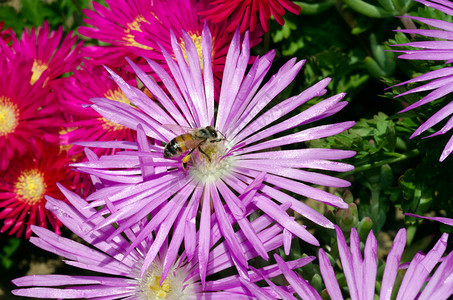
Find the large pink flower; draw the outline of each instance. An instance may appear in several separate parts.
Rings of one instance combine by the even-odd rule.
[[[84,47],[84,56],[89,57],[93,60],[92,64],[103,64],[112,68],[121,67],[129,67],[124,58],[126,56],[139,65],[148,73],[153,71],[141,57],[145,57],[156,61],[165,69],[169,71],[166,61],[162,54],[161,48],[167,50],[174,58],[174,51],[171,41],[171,31],[176,37],[177,42],[185,54],[184,41],[182,31],[187,32],[197,49],[198,57],[202,63],[202,32],[204,23],[199,16],[199,6],[195,0],[176,0],[154,1],[139,0],[127,1],[116,1],[106,0],[109,9],[94,1],[94,11],[88,10],[83,11],[88,17],[85,22],[94,27],[80,27],[79,33],[88,37],[111,44],[107,46],[96,46]],[[208,26],[212,35],[212,44],[208,50],[212,59],[212,69],[214,74],[217,94],[224,67],[228,46],[234,34],[226,32],[226,22],[209,23]],[[251,45],[259,43],[259,38],[255,35],[251,38]],[[154,76],[156,80],[160,80],[159,76]]]
[[[94,109],[110,120],[138,131],[137,144],[125,151],[74,165],[83,172],[99,177],[104,186],[87,198],[93,206],[101,208],[98,213],[108,217],[94,228],[98,229],[116,222],[119,226],[112,236],[127,230],[147,215],[153,216],[130,247],[155,234],[154,242],[145,258],[143,270],[151,263],[159,252],[166,238],[173,233],[178,220],[187,220],[187,230],[177,235],[191,246],[191,256],[199,255],[201,274],[205,271],[211,237],[215,230],[211,226],[215,220],[219,225],[219,229],[232,253],[235,266],[244,273],[248,262],[239,248],[239,238],[234,223],[243,230],[245,236],[264,259],[268,256],[250,223],[249,215],[258,209],[284,227],[288,243],[294,234],[315,246],[320,243],[286,211],[290,208],[321,226],[333,228],[333,224],[321,214],[299,200],[308,197],[335,207],[348,207],[340,197],[314,187],[310,184],[338,187],[347,187],[349,182],[329,175],[317,173],[316,169],[341,172],[352,170],[352,166],[335,160],[352,157],[356,152],[333,149],[298,149],[296,144],[334,135],[352,127],[356,122],[346,122],[305,128],[307,124],[329,117],[344,108],[347,102],[342,100],[345,94],[334,95],[291,117],[286,117],[312,98],[324,96],[330,79],[322,80],[298,95],[273,105],[271,101],[292,82],[304,63],[292,59],[267,81],[263,81],[268,75],[275,52],[270,52],[256,59],[247,72],[250,50],[247,32],[242,44],[237,30],[229,49],[219,100],[214,102],[214,83],[210,53],[211,37],[207,24],[203,31],[203,69],[200,63],[196,47],[189,34],[184,33],[187,60],[176,36],[172,35],[172,46],[175,50],[176,62],[167,50],[163,52],[175,80],[155,61],[148,60],[149,65],[162,78],[169,95],[141,69],[130,60],[131,66],[141,81],[156,98],[152,101],[138,89],[129,85],[113,71],[109,72],[125,94],[140,111],[126,104],[106,99],[92,99]],[[181,162],[186,151],[178,144],[181,150],[172,157],[165,156],[162,142],[167,144],[182,132],[180,126],[205,129],[208,125],[219,139],[207,141],[193,152],[187,161],[187,171],[183,170]],[[114,142],[97,142],[91,146],[117,147]],[[182,208],[190,201],[189,215],[185,217]],[[198,236],[193,235],[196,227],[201,228]],[[165,260],[166,265],[173,264],[172,260]],[[297,148],[285,149],[288,144]]]
[[[47,99],[48,89],[42,87],[44,79],[44,77],[40,78],[33,84],[31,83],[32,79],[32,72],[30,71],[33,65],[33,60],[26,61],[19,59],[14,55],[5,51],[3,46],[0,51],[0,72],[3,76],[0,85],[0,170],[4,170],[8,167],[9,161],[16,153],[20,155],[25,153],[29,145],[35,143],[36,139],[40,139],[52,142],[58,142],[58,127],[63,123],[58,114],[58,106]],[[5,45],[1,40],[0,44]],[[48,71],[45,71],[45,77]]]

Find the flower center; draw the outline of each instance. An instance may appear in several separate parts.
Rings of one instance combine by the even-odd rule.
[[[15,185],[15,193],[25,202],[29,204],[35,204],[40,201],[43,197],[46,190],[46,186],[43,175],[39,170],[32,170],[24,171],[19,177]]]
[[[195,34],[191,34],[190,37],[195,45],[196,47],[200,65],[200,66],[203,71],[203,64],[202,45],[202,37],[199,35]],[[184,40],[181,38],[180,46],[184,56],[184,57],[187,63],[188,62],[188,58],[187,58]]]
[[[48,66],[46,64],[39,60],[34,60],[34,62],[32,68],[32,76],[30,80],[30,83],[33,85],[40,77],[45,70],[47,70]]]
[[[127,43],[128,46],[131,46],[141,48],[147,50],[153,50],[153,48],[142,44],[136,41],[135,40],[135,36],[130,32],[133,31],[137,31],[142,32],[141,27],[141,23],[150,23],[141,15],[139,15],[131,22],[126,25],[126,29],[124,30],[125,34],[123,38]]]
[[[162,264],[157,260],[151,264],[144,276],[140,279],[139,292],[140,298],[145,300],[151,299],[155,300],[170,299],[184,299],[188,296],[193,293],[191,286],[192,286],[191,280],[186,280],[188,275],[184,268],[179,268],[173,267],[170,271],[166,279],[161,284]]]
[[[14,131],[18,124],[18,111],[16,105],[12,103],[8,99],[4,97],[0,97],[0,136],[5,136],[13,132]]]
[[[228,142],[224,140],[212,143],[206,143],[200,147],[206,155],[196,150],[191,156],[191,165],[189,168],[189,174],[194,178],[200,182],[207,183],[216,181],[225,176],[225,174],[229,173],[233,167],[235,160],[234,156],[230,155],[229,151]]]

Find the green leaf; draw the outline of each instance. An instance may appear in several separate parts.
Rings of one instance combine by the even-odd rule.
[[[344,0],[344,3],[348,5],[349,7],[362,14],[369,17],[374,18],[385,18],[392,17],[393,15],[382,8],[373,5],[360,0]]]

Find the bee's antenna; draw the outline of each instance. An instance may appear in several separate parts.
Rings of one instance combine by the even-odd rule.
[[[222,138],[226,140],[226,138],[224,134],[218,130],[216,131],[219,133],[224,137]]]

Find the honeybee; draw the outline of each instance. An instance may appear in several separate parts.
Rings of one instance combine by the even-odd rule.
[[[184,133],[174,138],[165,146],[164,153],[164,158],[169,158],[178,156],[182,154],[187,151],[189,151],[182,160],[183,166],[184,171],[186,171],[188,162],[193,151],[197,149],[200,153],[204,155],[211,162],[211,158],[202,148],[203,145],[209,143],[214,143],[219,142],[225,139],[222,133],[211,126],[208,126],[204,128],[192,129],[192,133]]]

